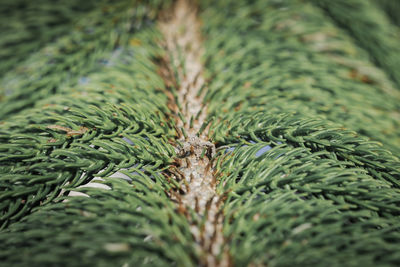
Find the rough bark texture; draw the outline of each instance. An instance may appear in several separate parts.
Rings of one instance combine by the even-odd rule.
[[[200,32],[200,22],[196,15],[196,6],[187,0],[178,0],[172,9],[164,12],[159,27],[165,39],[164,47],[168,55],[160,71],[172,90],[176,90],[176,98],[170,93],[170,105],[174,111],[175,120],[179,135],[179,140],[175,147],[178,156],[176,169],[170,170],[174,179],[182,182],[181,193],[171,196],[180,204],[180,210],[184,210],[191,224],[191,231],[198,245],[202,259],[202,265],[209,266],[229,266],[228,256],[224,249],[224,238],[222,232],[222,213],[220,209],[222,198],[216,191],[216,181],[214,174],[212,158],[215,154],[215,145],[209,141],[204,131],[200,132],[201,128],[206,122],[206,115],[207,105],[201,102],[206,91],[202,88],[206,86],[201,59],[203,53],[202,40]],[[188,209],[195,212],[187,212]]]

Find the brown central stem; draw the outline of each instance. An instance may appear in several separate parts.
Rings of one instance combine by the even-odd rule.
[[[216,191],[216,180],[214,174],[212,159],[215,153],[215,145],[209,141],[207,135],[199,132],[206,119],[207,106],[201,102],[206,90],[201,91],[205,84],[201,59],[203,53],[202,40],[200,32],[200,23],[197,17],[196,6],[186,0],[178,0],[171,10],[165,11],[161,16],[159,27],[164,37],[163,46],[167,52],[160,68],[160,72],[168,88],[175,87],[176,96],[171,91],[167,92],[169,98],[169,106],[174,113],[174,117],[179,136],[175,148],[178,156],[175,161],[177,165],[169,170],[173,178],[182,183],[179,193],[171,194],[172,198],[180,204],[179,210],[185,213],[191,225],[191,230],[197,245],[202,266],[229,266],[229,259],[222,231],[222,222],[223,218],[220,206],[223,198]]]

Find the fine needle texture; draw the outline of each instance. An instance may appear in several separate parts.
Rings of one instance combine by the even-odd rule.
[[[249,1],[227,0],[110,0],[90,1],[77,7],[77,0],[57,5],[51,0],[1,0],[0,5],[0,21],[10,25],[0,39],[0,81],[0,266],[152,266],[250,266],[330,266],[400,266],[400,95],[398,66],[400,29],[392,16],[400,6],[377,0],[255,0]],[[30,40],[37,33],[37,41]]]
[[[173,178],[183,182],[179,192],[171,195],[186,214],[191,224],[191,231],[196,241],[204,266],[228,266],[229,261],[227,253],[223,251],[224,238],[222,232],[222,214],[220,207],[223,196],[217,195],[212,158],[215,154],[215,145],[209,141],[207,136],[201,129],[206,126],[206,114],[207,106],[203,104],[205,82],[201,57],[203,53],[202,40],[200,32],[200,23],[197,17],[196,6],[188,1],[184,0],[178,0],[172,9],[163,13],[159,27],[164,37],[163,45],[167,54],[163,59],[161,73],[172,92],[167,92],[174,115],[179,138],[175,148],[177,153],[176,166],[169,170]]]

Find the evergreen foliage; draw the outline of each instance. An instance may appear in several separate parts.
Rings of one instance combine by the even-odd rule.
[[[147,23],[156,16],[155,11],[150,9],[145,5],[135,5],[135,1],[122,0],[124,1],[100,1],[96,9],[92,10],[77,20],[69,34],[61,37],[45,46],[11,71],[7,72],[1,82],[0,98],[2,98],[3,104],[0,110],[0,119],[13,113],[32,106],[36,101],[49,95],[67,90],[72,85],[77,83],[77,79],[91,71],[97,63],[107,64],[108,60],[104,56],[119,46],[127,46],[127,36]],[[162,1],[150,1],[160,8]],[[50,2],[45,6],[53,6],[54,4]],[[26,47],[24,43],[19,46]],[[9,64],[13,64],[11,59]]]
[[[208,120],[202,127],[217,148],[214,158],[218,194],[225,196],[222,206],[224,244],[234,266],[398,266],[400,262],[400,131],[400,77],[397,73],[399,39],[391,38],[398,30],[379,7],[356,0],[348,1],[298,0],[216,1],[199,1],[205,49],[204,64],[207,82],[204,102],[207,106]],[[20,54],[13,57],[7,52],[7,60],[0,70],[10,69],[1,79],[0,128],[0,266],[136,266],[197,266],[203,256],[194,240],[187,217],[191,216],[200,230],[204,223],[195,216],[184,214],[169,196],[180,189],[181,184],[167,175],[169,169],[174,166],[178,134],[165,90],[177,95],[176,89],[166,85],[159,73],[159,59],[168,56],[159,44],[163,37],[156,27],[158,12],[171,4],[165,1],[111,1],[77,8],[74,1],[59,7],[66,18],[54,16],[53,10],[59,8],[50,2],[42,0],[44,7],[40,10],[58,23],[47,33],[47,22],[39,26],[41,35],[28,45],[21,36],[17,44]],[[28,24],[18,16],[9,15],[8,20]],[[1,47],[8,47],[13,37],[5,36]],[[74,23],[69,17],[84,13]],[[368,24],[383,30],[368,31]],[[355,22],[347,25],[348,16]],[[22,61],[23,53],[31,55]]]
[[[8,69],[15,66],[26,58],[30,53],[34,52],[42,46],[69,32],[74,22],[76,17],[81,16],[91,10],[97,1],[79,1],[75,0],[67,1],[54,1],[53,6],[46,0],[29,1],[21,0],[14,1],[2,1],[0,4],[0,26],[2,37],[0,44],[1,49],[0,56],[1,63],[0,68],[0,76],[4,74]]]
[[[400,11],[400,3],[399,1],[385,0],[375,0],[375,3],[381,7],[388,15],[393,22],[394,23],[398,26],[400,26],[400,18],[398,15]]]
[[[382,67],[400,88],[400,47],[398,41],[400,37],[400,33],[398,28],[390,23],[388,18],[382,10],[378,9],[369,1],[357,0],[353,1],[339,0],[334,2],[327,0],[312,0],[324,9],[327,13],[335,21],[349,32],[361,46],[366,49],[377,64]]]

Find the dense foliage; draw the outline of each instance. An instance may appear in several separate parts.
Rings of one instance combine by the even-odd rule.
[[[223,230],[232,264],[236,266],[398,266],[400,262],[400,131],[399,28],[385,11],[386,5],[370,1],[276,0],[241,1],[229,0],[217,1],[199,0],[199,18],[202,22],[205,53],[203,59],[207,82],[204,102],[207,106],[210,141],[216,144],[217,152],[214,158],[218,193],[226,197],[221,210],[224,217]],[[177,156],[174,147],[177,134],[165,90],[175,90],[166,86],[158,71],[159,59],[167,53],[158,45],[163,38],[157,28],[157,13],[171,3],[164,1],[111,1],[80,6],[76,0],[55,6],[51,1],[41,0],[39,5],[20,0],[20,4],[11,7],[13,1],[4,1],[0,10],[10,22],[10,32],[1,37],[0,104],[0,265],[135,266],[197,265],[201,255],[190,232],[188,220],[169,197],[169,192],[178,190],[181,184],[165,175]],[[33,14],[21,17],[26,11],[29,5],[35,6]],[[29,26],[32,18],[36,22],[34,29]]]

